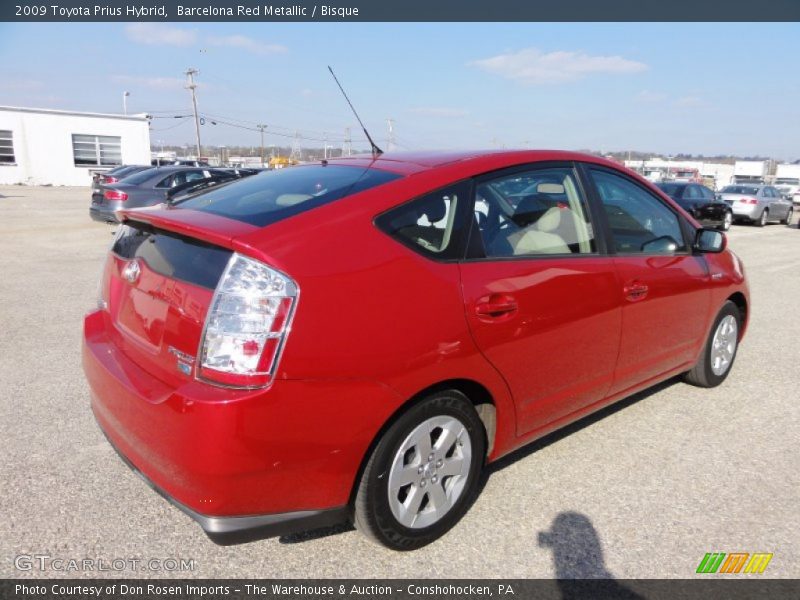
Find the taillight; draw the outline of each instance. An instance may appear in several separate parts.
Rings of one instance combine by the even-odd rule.
[[[124,201],[128,199],[128,194],[117,190],[106,190],[104,193],[104,198],[107,200],[113,200]]]
[[[119,181],[119,179],[115,177],[111,176],[105,176],[104,181],[104,183],[115,183]]]
[[[743,202],[747,204],[752,204],[754,205],[758,203],[757,199],[753,198],[745,198],[747,199],[743,199]]]
[[[282,348],[286,340],[299,291],[296,283],[285,275],[256,260],[234,253],[231,258],[218,284],[207,315],[199,356],[199,377],[212,383],[236,387],[250,388],[263,387],[270,383],[275,372]]]

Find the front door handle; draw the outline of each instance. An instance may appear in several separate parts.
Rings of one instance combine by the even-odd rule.
[[[639,281],[634,281],[624,286],[623,290],[626,300],[633,302],[643,300],[647,295],[649,291],[649,287],[645,284]]]
[[[478,302],[475,307],[475,313],[481,318],[494,320],[510,316],[518,311],[518,303],[513,296],[506,294],[492,294],[491,296]]]

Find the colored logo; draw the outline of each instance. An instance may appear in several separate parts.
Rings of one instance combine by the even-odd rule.
[[[752,574],[762,574],[766,569],[773,556],[773,553],[743,553],[706,553],[696,570],[697,573],[708,574],[718,573],[731,574],[737,574],[741,573]]]

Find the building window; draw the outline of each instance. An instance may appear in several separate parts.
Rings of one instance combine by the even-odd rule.
[[[113,166],[122,164],[121,155],[121,138],[116,136],[105,136],[73,134],[72,141],[75,166]]]
[[[13,135],[11,130],[0,130],[0,164],[16,164],[13,146]]]

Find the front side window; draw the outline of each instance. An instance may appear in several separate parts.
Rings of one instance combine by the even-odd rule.
[[[457,258],[460,225],[457,221],[457,211],[459,203],[466,202],[469,186],[463,182],[431,193],[406,203],[378,217],[376,224],[383,230],[416,251],[439,258]]]
[[[590,171],[610,226],[614,247],[618,253],[671,254],[687,250],[678,217],[656,197],[625,177],[605,171],[592,168]]]
[[[573,169],[565,167],[539,169],[506,175],[479,184],[476,189],[475,216],[485,256],[491,258],[552,255],[587,254],[596,252],[595,239],[586,203],[580,192]]]
[[[121,151],[121,138],[117,136],[103,136],[95,135],[73,134],[72,139],[74,162],[75,166],[113,166],[122,164]]]
[[[15,157],[13,145],[13,133],[9,130],[0,130],[0,164],[15,164]]]

